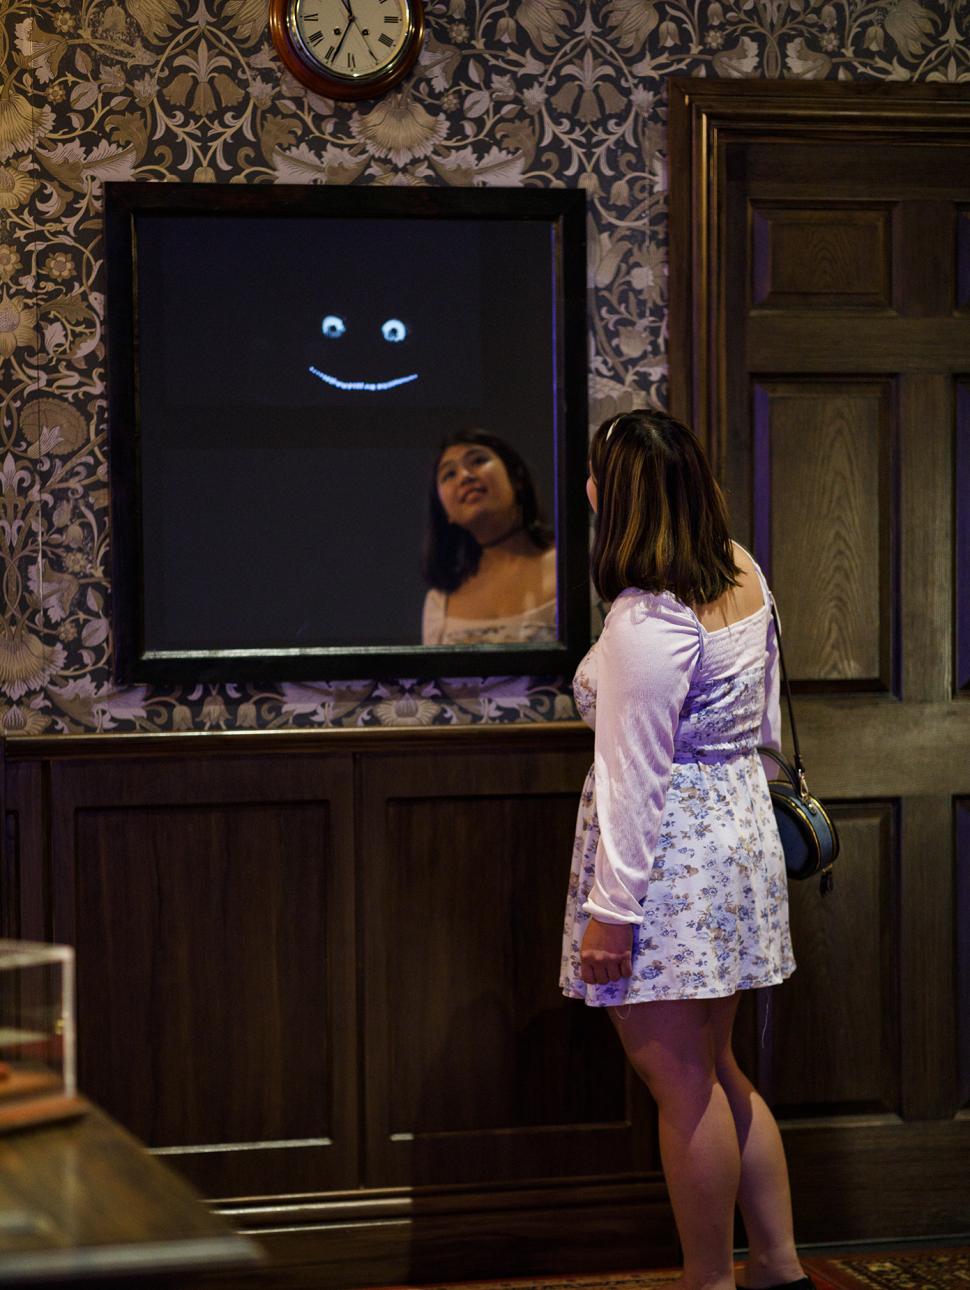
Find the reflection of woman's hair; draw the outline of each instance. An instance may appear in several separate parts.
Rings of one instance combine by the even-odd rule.
[[[449,521],[438,495],[437,467],[445,450],[456,445],[479,445],[492,451],[504,464],[520,510],[522,526],[538,549],[543,552],[553,545],[554,535],[542,512],[528,466],[518,452],[502,439],[480,430],[466,430],[449,435],[438,447],[431,474],[429,494],[429,519],[423,558],[423,575],[431,587],[448,592],[455,590],[478,570],[482,547],[469,531]]]
[[[598,428],[590,445],[590,469],[598,492],[598,510],[591,559],[592,578],[601,597],[613,601],[627,586],[653,592],[670,591],[687,604],[709,604],[737,583],[740,571],[734,559],[724,498],[698,441],[689,429],[664,413],[652,410],[637,410],[610,419]]]

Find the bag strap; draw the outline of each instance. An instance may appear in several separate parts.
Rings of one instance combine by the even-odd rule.
[[[780,668],[787,706],[794,753],[794,769],[797,776],[797,786],[803,796],[807,796],[808,792],[803,761],[801,757],[790,684],[785,661],[780,623],[773,597],[769,590],[768,597],[775,628]]]

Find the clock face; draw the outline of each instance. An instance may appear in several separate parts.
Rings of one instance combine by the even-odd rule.
[[[383,79],[401,64],[414,39],[414,27],[409,0],[291,0],[287,14],[287,27],[297,53],[323,77],[353,85],[360,85]]]

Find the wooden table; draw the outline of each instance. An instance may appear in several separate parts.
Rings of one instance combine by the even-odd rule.
[[[259,1248],[250,1240],[233,1232],[223,1220],[209,1211],[187,1184],[152,1156],[100,1110],[89,1104],[85,1115],[67,1122],[0,1135],[0,1285],[9,1286],[51,1281],[63,1284],[79,1281],[174,1277],[202,1271],[254,1265],[262,1258]]]

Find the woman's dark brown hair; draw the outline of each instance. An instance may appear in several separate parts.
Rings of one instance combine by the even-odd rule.
[[[423,574],[429,586],[447,592],[453,591],[478,570],[482,547],[469,531],[449,521],[439,498],[437,477],[440,460],[447,448],[457,445],[479,445],[492,451],[504,464],[520,510],[522,526],[538,550],[543,551],[553,546],[554,534],[542,511],[531,474],[523,458],[505,441],[482,430],[465,430],[449,435],[438,447],[432,468],[429,492],[429,512],[423,560]]]
[[[652,410],[636,410],[607,420],[594,434],[590,448],[590,470],[598,492],[598,510],[591,559],[592,578],[601,597],[611,602],[628,586],[654,592],[670,591],[689,606],[713,602],[738,582],[740,570],[735,561],[724,499],[699,442],[689,429],[665,413]]]

